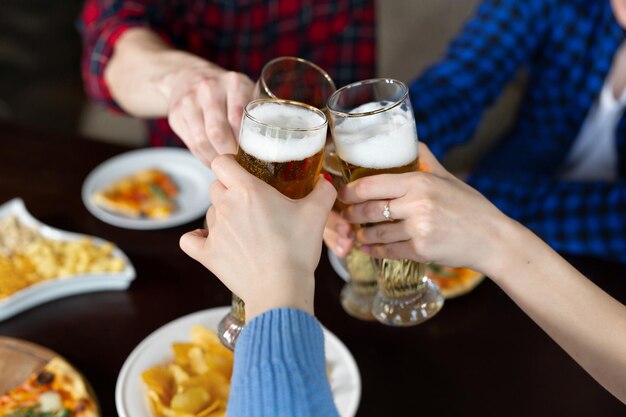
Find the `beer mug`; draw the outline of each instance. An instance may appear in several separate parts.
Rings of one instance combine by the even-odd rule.
[[[398,81],[390,79],[372,79],[351,84],[340,89],[331,96],[327,103],[336,151],[342,163],[342,172],[346,182],[351,182],[363,177],[380,174],[395,174],[418,170],[418,141],[415,121],[406,85]],[[376,319],[385,324],[396,326],[409,326],[421,323],[432,317],[442,308],[444,300],[438,288],[426,277],[426,265],[409,260],[373,259],[373,265],[378,279],[378,290],[372,304],[371,312]]]
[[[324,148],[327,132],[327,119],[324,113],[317,108],[293,101],[270,99],[261,99],[250,102],[245,108],[240,132],[238,151],[234,159],[249,172],[273,187],[291,199],[301,199],[312,191],[320,175]],[[218,327],[218,335],[224,346],[234,349],[236,339],[245,324],[245,307],[243,301],[233,293],[233,307],[231,313],[224,317]]]

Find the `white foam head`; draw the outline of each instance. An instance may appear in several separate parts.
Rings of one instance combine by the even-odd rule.
[[[257,105],[248,110],[249,115],[261,123],[256,123],[244,117],[240,133],[239,146],[247,153],[261,160],[269,162],[284,162],[302,160],[315,154],[321,150],[325,143],[327,127],[319,128],[325,121],[321,115],[314,111],[298,105],[276,102],[265,102]],[[310,130],[287,130],[289,129],[312,129]]]
[[[333,131],[337,152],[341,159],[351,164],[366,168],[383,169],[398,167],[406,165],[418,158],[418,142],[415,121],[409,109],[404,109],[400,105],[389,110],[371,115],[344,118],[338,121]],[[384,102],[371,102],[355,108],[351,113],[364,113],[385,107]]]

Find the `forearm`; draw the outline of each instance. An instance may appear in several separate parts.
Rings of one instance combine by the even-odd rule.
[[[290,309],[275,309],[260,315],[248,323],[238,338],[235,354],[235,363],[228,406],[228,415],[254,417],[270,416],[274,417],[287,416],[314,416],[318,417],[337,416],[325,370],[324,339],[321,327],[312,316],[300,310]]]
[[[213,71],[224,71],[219,67],[192,54],[171,48],[154,32],[147,28],[133,28],[128,30],[121,36],[115,45],[113,54],[104,71],[104,77],[111,94],[119,106],[131,115],[148,118],[166,117],[171,99],[172,84],[176,76],[182,71],[192,68],[203,68],[209,74]]]
[[[529,230],[516,223],[509,223],[506,238],[498,245],[501,249],[483,269],[526,313],[594,378],[621,401],[626,402],[626,307],[611,297],[587,279]]]

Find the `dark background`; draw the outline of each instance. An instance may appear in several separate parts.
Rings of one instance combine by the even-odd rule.
[[[7,120],[38,129],[65,133],[76,132],[82,108],[85,101],[80,74],[80,61],[81,45],[75,22],[84,0],[0,0],[0,120]]]

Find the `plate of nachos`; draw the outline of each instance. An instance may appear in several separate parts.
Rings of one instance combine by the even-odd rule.
[[[27,210],[23,200],[16,198],[0,206],[0,286],[0,321],[40,304],[62,297],[89,292],[107,290],[122,290],[127,288],[135,277],[135,269],[126,255],[112,243],[96,237],[65,231],[48,226],[33,217]]]
[[[120,417],[225,417],[233,363],[233,353],[221,345],[216,334],[218,323],[231,310],[229,306],[209,309],[190,314],[166,324],[152,333],[137,346],[126,360],[119,374],[116,386],[116,407]],[[341,417],[354,417],[358,408],[361,392],[361,380],[357,365],[348,348],[333,334],[323,327],[327,367],[327,374],[336,406]]]

